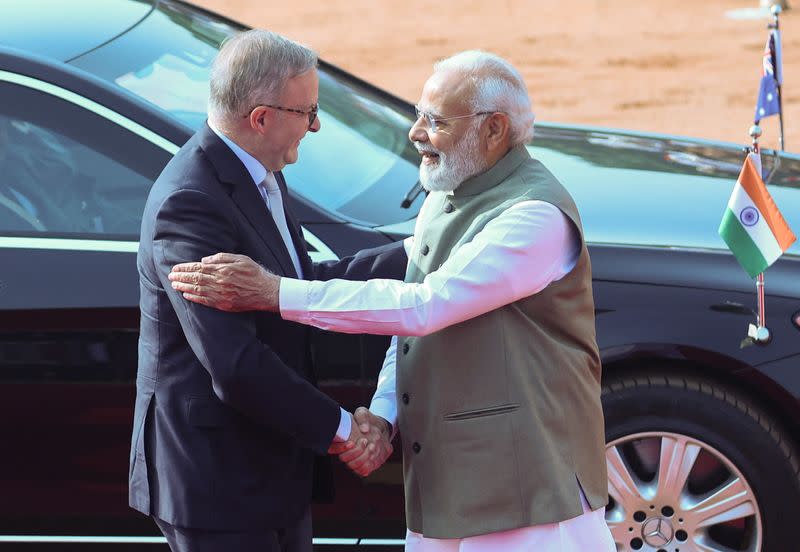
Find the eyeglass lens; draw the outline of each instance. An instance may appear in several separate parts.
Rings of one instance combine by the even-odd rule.
[[[419,109],[419,107],[415,106],[415,110],[417,119],[418,121],[420,117],[424,118],[424,119],[429,128],[432,133],[436,133],[437,130],[436,121],[431,115]]]

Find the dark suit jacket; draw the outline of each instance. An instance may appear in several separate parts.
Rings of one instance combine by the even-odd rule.
[[[244,253],[278,275],[295,276],[294,268],[276,226],[245,166],[205,124],[170,161],[152,188],[144,212],[138,258],[141,318],[136,401],[130,461],[129,495],[131,507],[177,526],[240,531],[283,527],[297,520],[309,505],[314,453],[324,455],[341,420],[338,405],[314,386],[308,351],[309,328],[282,320],[279,315],[259,312],[227,313],[187,301],[171,288],[167,275],[173,265],[222,251]],[[307,279],[401,277],[407,257],[398,244],[363,252],[335,263],[313,264],[307,254],[299,227],[285,200],[287,193],[282,176],[277,176],[282,189],[287,222]]]

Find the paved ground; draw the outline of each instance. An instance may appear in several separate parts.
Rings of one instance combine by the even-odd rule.
[[[439,0],[433,3],[416,0],[295,0],[280,3],[251,0],[194,0],[196,3],[250,25],[270,28],[316,48],[322,57],[409,100],[416,100],[434,60],[464,49],[483,48],[507,57],[523,71],[534,101],[538,120],[578,123],[664,132],[739,142],[748,142],[747,131],[752,121],[766,31],[766,19],[730,18],[728,12],[758,7],[759,0],[496,0],[492,3],[475,0]],[[800,1],[796,11],[787,11],[782,18],[785,78],[784,95],[787,150],[800,151]],[[764,144],[777,146],[777,116],[764,120]]]

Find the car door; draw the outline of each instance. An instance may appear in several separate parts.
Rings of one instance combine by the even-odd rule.
[[[11,453],[0,456],[1,517],[19,519],[18,532],[40,519],[78,519],[69,529],[75,531],[100,511],[109,517],[130,515],[124,497],[135,374],[138,321],[138,288],[135,261],[142,208],[150,185],[177,147],[131,120],[75,92],[21,73],[0,72],[0,367],[0,432]]]

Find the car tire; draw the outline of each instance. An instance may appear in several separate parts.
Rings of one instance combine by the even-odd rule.
[[[800,515],[800,465],[795,447],[775,420],[743,394],[723,385],[690,375],[630,376],[608,378],[603,385],[602,397],[606,426],[606,455],[609,472],[609,501],[606,518],[620,550],[670,552],[694,550],[722,550],[773,551],[794,549],[797,545],[795,531]]]

